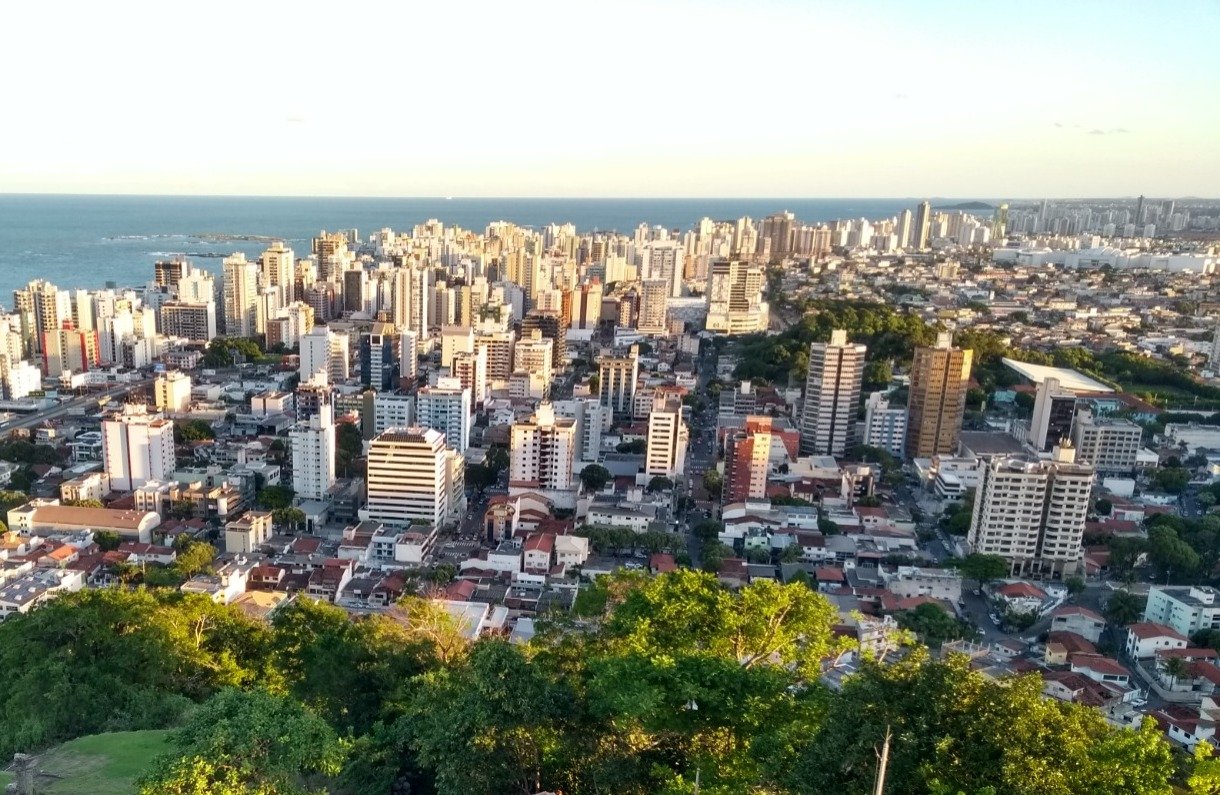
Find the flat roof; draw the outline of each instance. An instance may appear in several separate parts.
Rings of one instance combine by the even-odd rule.
[[[1004,357],[1002,363],[1023,377],[1039,385],[1047,378],[1055,378],[1059,380],[1062,388],[1076,392],[1093,392],[1112,393],[1114,389],[1073,369],[1048,366],[1022,362]]]
[[[1007,433],[980,431],[962,431],[959,435],[960,445],[976,455],[1000,455],[1019,454],[1025,451],[1024,447],[1015,437]]]

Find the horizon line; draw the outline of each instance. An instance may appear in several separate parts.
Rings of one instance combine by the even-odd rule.
[[[358,194],[272,194],[238,193],[173,193],[18,191],[0,191],[0,197],[73,197],[96,198],[211,198],[234,199],[292,199],[315,200],[319,199],[356,200],[366,199],[443,201],[456,200],[490,201],[494,200],[567,201],[802,201],[836,200],[919,201],[1052,201],[1137,200],[1141,195],[1047,196],[1011,197],[1000,199],[993,196],[968,195],[958,196],[830,196],[620,196],[570,195],[524,196],[502,195],[465,196]],[[1184,196],[1165,195],[1161,196],[1143,195],[1144,199],[1165,199],[1203,201],[1220,201],[1220,197]]]

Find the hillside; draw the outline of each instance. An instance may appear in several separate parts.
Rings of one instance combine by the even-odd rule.
[[[144,770],[150,760],[166,750],[166,729],[97,734],[76,739],[55,747],[39,757],[38,792],[42,795],[128,795],[135,791],[134,781]],[[0,772],[0,787],[11,781],[11,774]]]

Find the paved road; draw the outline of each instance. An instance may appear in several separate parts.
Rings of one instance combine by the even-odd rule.
[[[7,433],[14,430],[33,428],[45,421],[55,419],[67,414],[73,409],[83,407],[104,397],[108,397],[112,400],[120,396],[145,388],[152,383],[154,379],[148,378],[140,381],[119,385],[104,392],[91,394],[75,398],[50,408],[0,424],[0,433]]]

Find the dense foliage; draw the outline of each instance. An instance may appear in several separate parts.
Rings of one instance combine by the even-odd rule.
[[[992,683],[959,658],[937,663],[917,648],[895,665],[867,664],[837,692],[820,685],[822,667],[847,647],[832,628],[838,617],[828,601],[804,585],[758,581],[734,593],[710,575],[686,570],[655,578],[629,572],[599,579],[579,616],[544,623],[528,647],[493,638],[468,643],[444,608],[413,597],[386,613],[353,619],[334,606],[295,600],[265,625],[205,599],[164,592],[110,590],[71,595],[1,624],[0,753],[33,749],[69,737],[110,729],[180,726],[171,736],[171,751],[151,764],[141,782],[142,792],[379,795],[391,792],[434,793],[562,791],[566,793],[693,793],[761,793],[865,792],[872,784],[878,747],[889,730],[893,738],[887,793],[1124,793],[1168,795],[1175,767],[1167,744],[1151,725],[1139,731],[1114,730],[1094,711],[1042,698],[1036,677]],[[912,627],[929,635],[952,634],[925,610]],[[1213,780],[1208,757],[1192,768],[1198,781]]]

